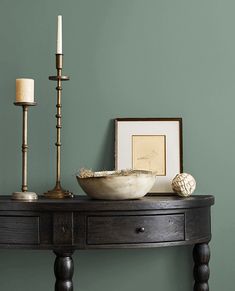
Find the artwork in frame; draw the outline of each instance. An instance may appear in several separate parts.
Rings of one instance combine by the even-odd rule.
[[[176,117],[178,118],[119,118],[115,119],[115,166],[116,170],[127,169],[148,170],[156,173],[156,181],[150,193],[160,193],[162,194],[173,193],[171,182],[176,174],[183,172],[182,141],[182,118]]]

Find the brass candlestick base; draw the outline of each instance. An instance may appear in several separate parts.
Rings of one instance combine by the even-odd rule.
[[[62,124],[61,120],[62,116],[61,110],[62,104],[61,106],[62,88],[62,81],[68,81],[70,77],[66,76],[62,76],[63,58],[63,54],[56,54],[56,62],[57,76],[51,76],[50,75],[49,80],[56,81],[57,83],[57,88],[56,86],[57,94],[57,102],[56,106],[57,110],[56,116],[57,120],[56,130],[57,128],[57,140],[55,144],[56,146],[56,158],[57,156],[56,163],[56,186],[51,190],[43,194],[48,198],[55,199],[71,198],[73,195],[70,191],[64,190],[61,186],[61,144],[61,132]]]
[[[44,194],[47,198],[54,199],[73,198],[73,194],[72,193],[68,191],[63,189],[60,184],[57,184],[53,189]]]
[[[30,106],[34,106],[37,104],[34,102],[15,102],[14,104],[17,106],[22,106],[23,112],[23,125],[22,146],[22,183],[21,192],[14,192],[12,195],[11,199],[18,200],[24,200],[29,201],[36,200],[37,198],[37,194],[33,192],[28,192],[27,177],[27,154],[28,148],[27,139],[27,135],[28,115],[28,107]]]

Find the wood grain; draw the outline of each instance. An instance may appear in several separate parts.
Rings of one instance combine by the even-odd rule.
[[[167,196],[148,196],[138,200],[118,201],[102,201],[92,200],[86,197],[77,197],[70,199],[55,200],[39,197],[39,201],[25,202],[11,200],[11,196],[0,196],[0,249],[39,249],[54,250],[56,257],[54,270],[56,279],[55,291],[73,291],[73,265],[72,254],[74,250],[118,248],[152,248],[166,246],[189,245],[195,245],[194,252],[194,274],[195,282],[194,291],[208,291],[209,265],[210,252],[208,244],[211,238],[211,214],[210,209],[214,202],[214,197],[209,195],[200,195],[187,198],[180,198],[176,196]]]

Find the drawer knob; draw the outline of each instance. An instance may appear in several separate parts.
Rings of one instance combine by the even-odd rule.
[[[145,229],[144,227],[140,227],[136,229],[138,233],[144,233]]]

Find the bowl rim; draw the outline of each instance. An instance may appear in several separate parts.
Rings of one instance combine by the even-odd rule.
[[[156,175],[153,171],[143,170],[131,170],[130,174],[120,175],[121,170],[115,170],[113,171],[98,171],[94,172],[95,175],[98,174],[97,176],[89,177],[81,177],[77,174],[76,173],[76,178],[80,180],[95,179],[99,179],[104,178],[102,179],[119,178],[130,177],[145,176],[149,176],[156,177]]]

